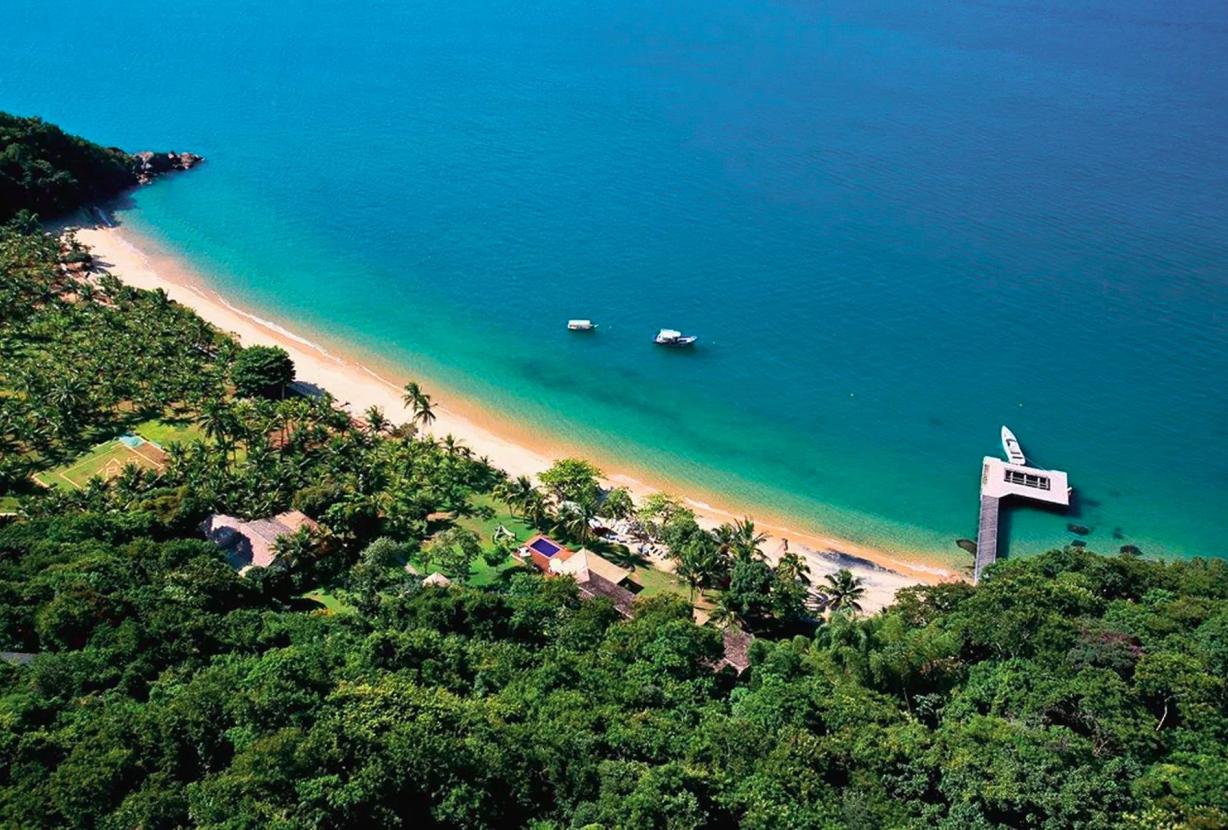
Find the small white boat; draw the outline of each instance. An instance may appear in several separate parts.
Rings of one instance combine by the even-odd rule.
[[[1004,425],[1001,429],[1001,441],[1008,460],[1010,463],[1018,465],[1027,465],[1027,460],[1016,437],[1012,431]]]
[[[654,339],[654,342],[659,345],[672,346],[688,346],[692,344],[697,340],[696,336],[683,335],[680,331],[667,329],[662,329]]]
[[[591,320],[583,319],[573,319],[568,321],[567,328],[572,331],[591,331],[597,327]]]

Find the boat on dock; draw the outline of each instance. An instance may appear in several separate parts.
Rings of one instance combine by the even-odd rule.
[[[683,346],[689,346],[696,342],[698,336],[684,335],[679,331],[668,329],[661,329],[654,339],[654,343],[658,345],[678,347]]]
[[[1067,472],[1029,466],[1017,438],[1009,428],[1001,426],[1001,439],[1008,461],[992,456],[983,457],[980,487],[980,508],[973,574],[973,583],[979,582],[983,571],[997,560],[1000,512],[1006,500],[1038,503],[1052,509],[1069,509],[1073,490],[1069,485]]]
[[[585,319],[572,319],[568,321],[567,326],[568,330],[575,331],[590,331],[595,330],[597,326],[591,320]]]
[[[1006,425],[1001,426],[1001,441],[1008,461],[1013,464],[1022,465],[1027,465],[1027,460],[1015,435]]]

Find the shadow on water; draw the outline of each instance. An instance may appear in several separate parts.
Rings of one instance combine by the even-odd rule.
[[[1064,518],[1069,525],[1081,526],[1083,516],[1077,495],[1072,495],[1069,508],[1034,502],[1024,502],[1008,498],[1003,500],[999,514],[998,527],[998,552],[997,559],[1001,561],[1011,555],[1012,528],[1015,512],[1022,511],[1042,513]],[[1083,534],[1071,534],[1076,536],[1075,541],[1082,541],[1077,537]],[[1054,547],[1060,546],[1055,539]]]
[[[998,521],[998,533],[997,560],[1000,561],[1009,557],[1011,545],[1011,537],[1012,517],[1015,510],[1020,508],[1017,504],[1013,504],[1009,499],[1002,502]]]

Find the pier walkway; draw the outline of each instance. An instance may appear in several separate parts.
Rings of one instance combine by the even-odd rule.
[[[997,556],[1001,502],[1008,497],[1027,499],[1065,508],[1069,506],[1069,491],[1067,474],[1061,471],[1040,469],[1011,463],[987,455],[983,460],[980,490],[980,507],[973,581],[978,582],[984,569],[996,561]]]

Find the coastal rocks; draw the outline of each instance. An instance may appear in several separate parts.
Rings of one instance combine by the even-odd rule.
[[[148,184],[156,177],[168,172],[180,170],[189,170],[203,162],[204,158],[199,155],[187,152],[179,153],[175,152],[155,153],[148,151],[133,154],[133,172],[140,184]]]
[[[1142,554],[1142,550],[1138,546],[1131,544],[1126,544],[1119,547],[1119,552],[1124,555],[1133,556],[1139,556]]]
[[[1067,524],[1067,530],[1072,533],[1083,536],[1087,535],[1092,531],[1089,527],[1073,523]]]
[[[975,540],[964,538],[956,539],[955,543],[958,547],[967,552],[974,555],[976,554],[977,546]]]

